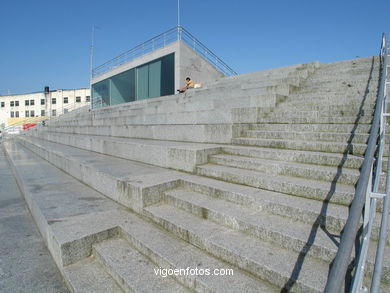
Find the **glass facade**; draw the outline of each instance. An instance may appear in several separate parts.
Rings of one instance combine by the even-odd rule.
[[[116,75],[92,85],[92,107],[96,108],[150,98],[161,96],[174,94],[174,53],[163,57]]]

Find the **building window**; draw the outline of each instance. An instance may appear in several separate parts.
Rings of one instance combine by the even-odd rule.
[[[68,109],[65,108],[64,110],[64,114],[68,113]]]
[[[56,104],[56,98],[52,98],[52,104]]]
[[[14,118],[14,112],[12,110],[10,113],[10,117],[13,118]]]
[[[67,104],[68,102],[68,97],[64,97],[63,99],[63,103]]]
[[[31,102],[29,100],[25,100],[25,106],[29,106],[29,102]]]
[[[18,119],[19,115],[19,111],[16,111],[15,113],[15,117],[17,117]]]
[[[14,107],[14,101],[11,101],[10,104],[11,107]]]
[[[1,102],[1,108],[4,108],[5,106],[5,102]]]
[[[56,109],[52,110],[52,116],[56,116],[56,110],[54,110]]]
[[[30,117],[35,117],[35,113],[34,110],[31,110],[30,113]]]
[[[76,103],[80,103],[81,101],[81,97],[80,96],[76,96]]]
[[[90,102],[90,96],[86,96],[86,102]]]
[[[19,105],[19,101],[15,101],[15,106],[18,107]]]
[[[45,105],[45,99],[41,99],[41,105]]]
[[[35,105],[35,101],[34,100],[30,100],[30,105]]]
[[[29,115],[30,113],[27,109],[25,112],[25,117],[31,117]]]
[[[41,110],[41,115],[42,117],[45,116],[45,110]]]

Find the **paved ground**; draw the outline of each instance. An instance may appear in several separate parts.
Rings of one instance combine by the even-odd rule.
[[[53,261],[22,197],[4,154],[3,148],[0,141],[0,292],[10,292],[14,293],[19,292],[69,292],[58,269]]]

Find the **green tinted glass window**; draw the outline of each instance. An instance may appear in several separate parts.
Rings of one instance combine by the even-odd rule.
[[[93,108],[97,108],[106,106],[110,105],[109,87],[110,81],[109,83],[109,79],[106,79],[93,85],[92,88],[92,94]]]
[[[111,78],[110,93],[110,97],[111,105],[123,103],[130,102],[135,100],[135,68],[127,71],[120,74],[116,75]]]

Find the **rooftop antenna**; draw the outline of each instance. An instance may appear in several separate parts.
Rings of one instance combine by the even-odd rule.
[[[180,0],[177,0],[177,26],[180,27]]]
[[[94,46],[94,41],[95,29],[95,25],[93,25],[92,28],[91,47],[90,45],[90,83],[92,82],[93,72],[93,62]]]

